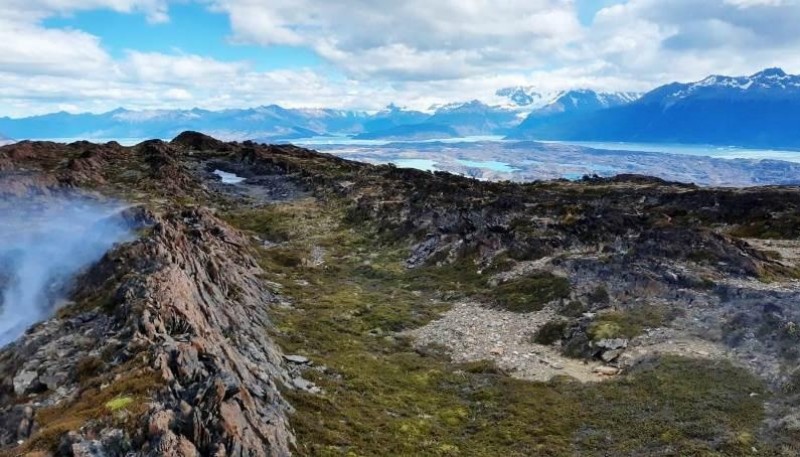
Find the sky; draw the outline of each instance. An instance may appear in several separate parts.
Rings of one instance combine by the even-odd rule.
[[[668,82],[699,80],[710,74],[747,75],[768,67],[780,67],[791,73],[800,73],[800,0],[0,0],[0,116],[20,117],[58,111],[77,112],[104,112],[120,107],[139,110],[189,108],[222,109],[277,104],[287,107],[319,107],[376,110],[391,103],[419,110],[449,102],[477,99],[497,104],[496,90],[504,87],[531,86],[542,92],[578,88],[612,91],[646,91]]]

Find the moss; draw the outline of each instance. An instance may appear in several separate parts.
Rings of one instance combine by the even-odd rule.
[[[112,412],[118,412],[126,409],[134,403],[134,398],[127,396],[115,398],[105,403],[105,408]]]
[[[623,311],[616,311],[601,314],[589,327],[587,332],[591,340],[595,341],[603,339],[620,338],[625,338],[630,339],[642,334],[646,328],[656,328],[665,325],[672,317],[668,311],[662,307],[647,305]]]
[[[566,278],[543,272],[530,276],[513,280],[500,285],[490,292],[489,297],[501,308],[509,311],[521,313],[531,312],[540,310],[546,304],[555,300],[567,298],[570,293],[570,283]]]
[[[146,369],[137,367],[130,363],[85,381],[77,396],[56,406],[47,407],[37,410],[36,419],[38,427],[36,433],[25,444],[22,451],[52,451],[59,444],[61,436],[70,431],[76,431],[91,421],[101,421],[132,432],[136,430],[138,418],[146,412],[147,404],[144,399],[149,398],[153,390],[158,388],[163,382],[156,374]],[[127,414],[119,414],[123,410]]]
[[[729,233],[733,236],[743,238],[772,239],[795,239],[800,237],[800,218],[794,211],[786,213],[762,218],[736,226]]]
[[[698,263],[703,264],[707,264],[712,263],[717,261],[717,257],[712,251],[700,249],[692,252],[687,255],[688,260]]]

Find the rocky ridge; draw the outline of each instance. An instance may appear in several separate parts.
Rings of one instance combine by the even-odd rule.
[[[453,308],[425,326],[392,320],[387,327],[373,327],[363,336],[348,328],[343,343],[359,337],[394,344],[410,334],[419,353],[432,343],[444,346],[455,363],[491,360],[506,373],[540,382],[566,375],[582,380],[625,378],[665,354],[733,363],[757,375],[776,393],[796,381],[797,270],[789,241],[799,236],[797,220],[800,192],[793,188],[705,189],[632,175],[580,182],[486,183],[452,175],[361,164],[295,147],[222,142],[189,131],[171,142],[151,141],[135,146],[23,142],[0,149],[0,195],[41,199],[66,190],[99,199],[114,197],[135,203],[125,215],[139,235],[137,240],[117,247],[76,280],[66,305],[0,353],[0,443],[10,455],[32,451],[61,455],[289,455],[296,449],[288,394],[303,409],[324,394],[313,382],[337,386],[347,378],[312,364],[308,355],[284,355],[274,340],[305,337],[274,325],[273,315],[292,311],[291,292],[312,285],[278,270],[336,271],[325,248],[312,244],[305,259],[272,256],[282,262],[273,272],[261,256],[282,248],[269,208],[303,198],[333,204],[344,212],[342,225],[380,241],[352,273],[374,279],[390,273],[376,269],[386,245],[402,253],[402,274],[419,271],[429,282],[414,277],[414,294],[432,288],[432,303],[455,301]],[[768,406],[763,434],[791,449],[797,425],[792,419],[793,394],[778,394]],[[246,221],[263,215],[269,214],[266,234],[233,227],[220,212],[244,212]],[[212,173],[218,169],[246,178],[242,184],[225,185]],[[341,313],[341,320],[363,315],[377,304]],[[781,252],[770,252],[765,238],[780,240]],[[293,227],[290,236],[299,236],[308,227]],[[388,282],[397,289],[406,279]]]

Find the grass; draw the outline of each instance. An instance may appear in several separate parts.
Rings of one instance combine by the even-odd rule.
[[[545,304],[555,300],[568,298],[570,293],[570,285],[568,279],[549,273],[543,272],[526,277],[515,279],[498,286],[487,295],[501,308],[510,311],[520,313],[532,312],[541,310]]]
[[[604,339],[622,338],[629,339],[634,338],[642,334],[646,328],[656,328],[665,325],[671,318],[670,314],[664,307],[654,306],[640,306],[629,310],[608,312],[602,314],[590,325],[587,333],[592,341],[596,341]]]
[[[296,412],[289,418],[297,436],[297,456],[371,456],[394,455],[437,456],[468,456],[656,455],[739,455],[750,451],[763,414],[760,382],[744,370],[725,363],[715,364],[671,357],[653,361],[616,381],[587,385],[567,380],[539,383],[512,379],[487,361],[454,365],[441,351],[415,349],[398,331],[422,326],[450,307],[450,300],[465,297],[490,298],[517,312],[534,310],[549,301],[570,295],[567,280],[549,275],[537,275],[506,283],[492,290],[469,257],[453,264],[408,270],[403,265],[406,247],[379,241],[366,223],[355,227],[343,221],[346,207],[305,201],[252,210],[260,214],[250,220],[244,211],[227,218],[255,233],[289,233],[280,248],[258,249],[266,280],[276,282],[293,307],[273,310],[279,344],[288,353],[302,353],[327,369],[304,374],[324,391],[318,395],[290,390],[284,392]],[[615,334],[632,336],[649,326],[658,326],[670,316],[662,309],[602,314],[600,321],[616,325]],[[311,268],[304,260],[315,246],[325,249],[325,264]]]
[[[45,451],[54,451],[65,433],[79,429],[91,421],[106,423],[133,432],[137,429],[139,417],[146,412],[148,401],[138,401],[148,399],[153,391],[161,386],[162,382],[157,374],[147,369],[136,366],[132,361],[108,373],[104,373],[83,381],[81,389],[75,397],[53,406],[38,409],[36,414],[37,430],[18,452]]]

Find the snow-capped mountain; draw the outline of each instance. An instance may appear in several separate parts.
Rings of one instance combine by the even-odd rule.
[[[577,90],[565,91],[558,94],[555,99],[543,107],[536,110],[532,111],[531,115],[538,117],[566,113],[573,113],[594,111],[622,105],[633,102],[641,97],[641,94],[633,92],[597,92],[587,89],[579,89]]]
[[[517,86],[499,89],[495,93],[496,96],[501,98],[505,103],[505,107],[512,109],[523,109],[528,111],[542,108],[553,102],[563,91],[540,91],[531,86]]]
[[[724,76],[710,76],[700,81],[689,83],[673,83],[657,88],[631,103],[569,115],[535,117],[531,115],[511,133],[510,138],[527,139],[587,141],[623,141],[697,143],[745,146],[774,147],[800,147],[800,80],[800,76],[790,75],[774,67],[749,76],[734,77]]]
[[[533,86],[519,86],[504,88],[496,91],[495,95],[504,99],[508,108],[526,110],[530,112],[545,110],[553,112],[606,108],[632,102],[639,98],[642,94],[633,92],[599,92],[589,89],[578,89],[546,92],[538,91]]]
[[[186,130],[201,131],[228,140],[254,139],[267,142],[291,141],[322,135],[344,135],[373,139],[419,139],[495,135],[518,139],[674,142],[783,147],[800,147],[800,76],[789,75],[774,67],[749,76],[710,76],[697,82],[668,84],[643,95],[624,92],[600,92],[584,89],[549,93],[522,86],[499,89],[490,103],[476,100],[439,106],[427,113],[405,109],[393,104],[376,113],[351,110],[321,109],[290,109],[275,105],[213,111],[200,109],[132,111],[120,109],[100,114],[73,114],[62,112],[19,119],[0,118],[0,131],[12,138],[80,138],[93,139],[116,138],[171,138]]]
[[[728,76],[712,75],[700,81],[691,83],[675,83],[663,86],[645,95],[642,100],[645,103],[655,103],[667,106],[689,99],[714,99],[733,98],[741,100],[751,99],[758,100],[784,100],[788,98],[800,97],[800,76],[786,74],[781,68],[770,68],[749,76],[732,77]]]

